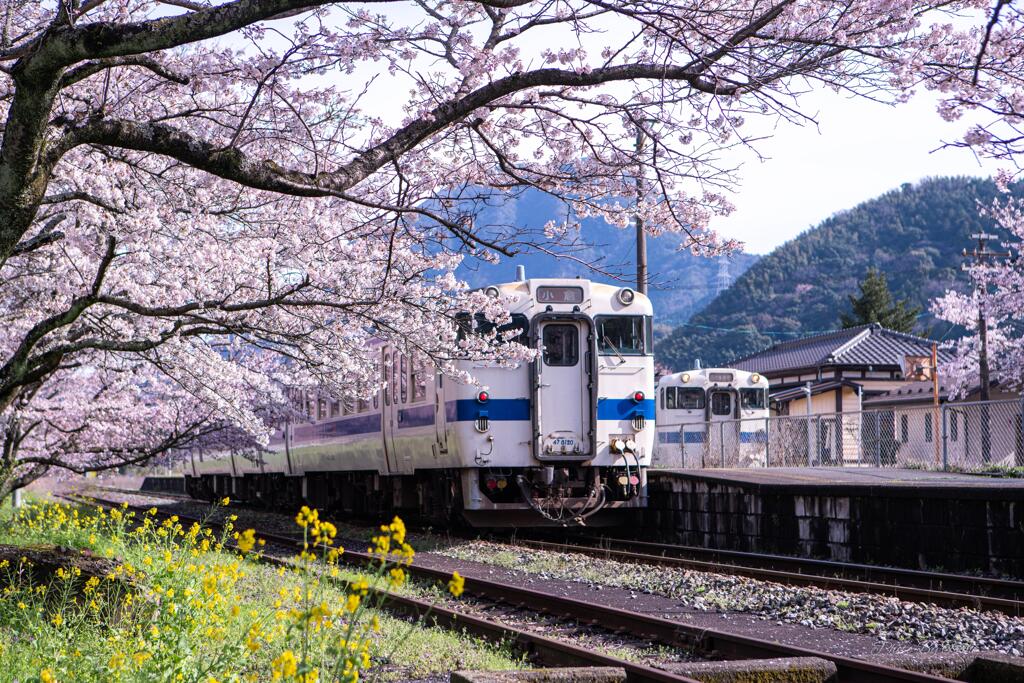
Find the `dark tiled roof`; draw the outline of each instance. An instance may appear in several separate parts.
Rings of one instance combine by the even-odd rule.
[[[836,331],[777,344],[763,351],[746,357],[731,364],[735,368],[753,372],[768,373],[833,365],[855,365],[902,368],[906,356],[930,356],[932,340],[884,328],[877,324],[870,324]],[[939,350],[940,361],[949,360],[949,353]]]
[[[867,407],[881,405],[889,405],[899,403],[931,403],[933,399],[933,385],[931,380],[927,380],[908,383],[902,386],[863,400],[863,405]],[[947,402],[952,388],[942,384],[940,376],[939,399],[941,403]],[[974,384],[969,387],[965,394],[966,398],[960,400],[974,400],[969,397],[980,392],[980,384]],[[990,382],[991,389],[998,389],[1000,385],[999,381],[994,380]]]
[[[815,383],[811,385],[811,394],[816,395],[843,387],[859,388],[860,385],[853,381],[843,379],[838,380],[828,380],[821,382]],[[771,401],[783,402],[806,397],[806,390],[804,386],[798,386],[770,394]]]

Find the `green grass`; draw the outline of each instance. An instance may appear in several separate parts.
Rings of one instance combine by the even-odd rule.
[[[522,659],[508,646],[491,644],[464,634],[392,617],[359,590],[358,579],[366,579],[369,584],[387,586],[391,565],[366,577],[309,561],[302,572],[282,570],[216,547],[219,539],[201,532],[189,540],[188,529],[160,526],[151,521],[142,535],[132,531],[137,520],[98,518],[90,511],[34,502],[20,511],[0,510],[0,542],[21,546],[56,546],[89,550],[97,555],[115,559],[133,579],[132,587],[104,578],[94,590],[83,592],[83,577],[50,577],[44,584],[31,580],[17,562],[0,569],[0,654],[4,680],[35,681],[44,680],[93,682],[158,680],[203,683],[231,681],[299,680],[316,668],[317,679],[354,681],[359,677],[382,681],[425,677],[458,669],[506,670],[526,667]],[[294,655],[298,664],[290,668],[285,655]],[[125,593],[132,593],[131,604],[125,604]],[[403,588],[417,593],[432,590]]]

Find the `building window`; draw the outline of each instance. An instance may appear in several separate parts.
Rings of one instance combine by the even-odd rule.
[[[932,415],[927,415],[927,413],[924,417],[924,425],[925,441],[930,444],[933,440],[933,419]]]
[[[909,415],[902,415],[900,420],[901,428],[901,439],[902,443],[907,443],[909,440]]]

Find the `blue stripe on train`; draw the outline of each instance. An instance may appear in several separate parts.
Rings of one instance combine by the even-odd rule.
[[[767,443],[767,434],[763,429],[755,432],[740,432],[740,443]]]
[[[340,419],[320,424],[315,426],[317,435],[321,437],[330,436],[347,436],[381,431],[381,413],[375,413],[366,415]],[[296,428],[296,433],[300,434],[301,428]]]
[[[481,403],[474,399],[463,399],[446,402],[446,418],[449,422],[462,421],[474,421],[484,413],[492,421],[530,421],[530,401],[526,399],[497,399],[491,398],[485,403]]]
[[[483,405],[474,399],[463,399],[446,402],[446,419],[450,422],[475,420],[484,412],[491,421],[527,421],[531,419],[529,399],[492,399]],[[648,419],[655,419],[655,403],[653,399],[647,399],[640,403],[636,403],[630,398],[623,399],[598,399],[597,420],[619,420],[632,418],[636,413]]]
[[[678,444],[682,442],[687,444],[704,443],[706,439],[704,431],[688,431],[681,433],[677,430],[673,431],[658,431],[658,442],[665,444]]]
[[[435,406],[431,404],[416,407],[399,409],[398,414],[398,429],[407,428],[431,426],[435,423]]]
[[[631,397],[622,399],[599,399],[597,407],[597,419],[602,420],[618,420],[629,419],[638,414],[652,421],[655,417],[655,401],[649,398],[637,404]]]

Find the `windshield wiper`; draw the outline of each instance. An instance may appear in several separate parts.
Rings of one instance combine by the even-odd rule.
[[[619,365],[624,364],[627,362],[626,360],[616,347],[605,334],[602,338],[606,345],[610,347],[618,358],[620,360]]]

